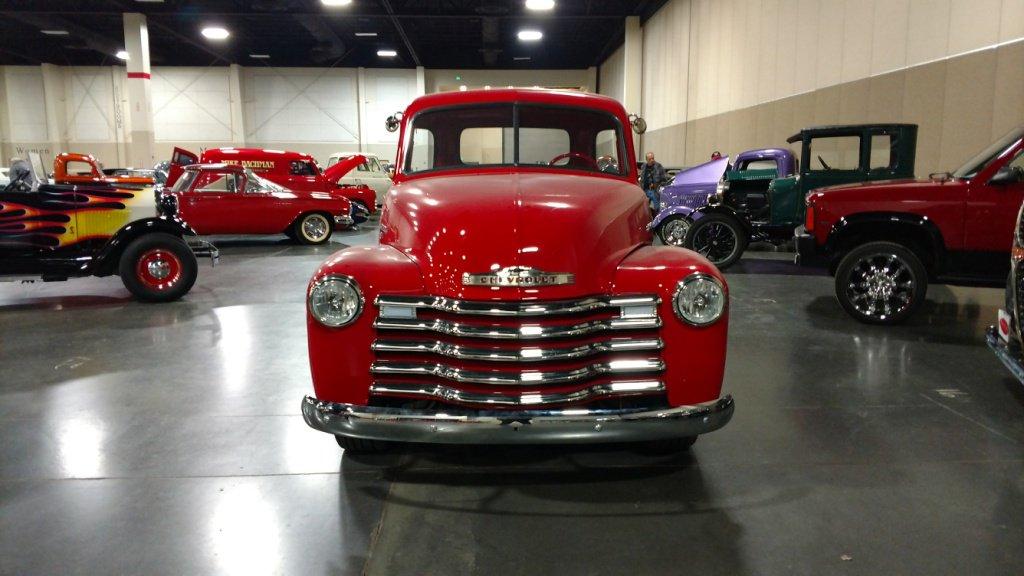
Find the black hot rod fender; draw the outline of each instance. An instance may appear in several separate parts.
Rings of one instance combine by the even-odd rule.
[[[196,232],[181,219],[176,216],[169,216],[161,215],[132,221],[117,231],[100,250],[93,262],[92,274],[98,276],[108,276],[116,273],[121,255],[126,247],[134,240],[146,234],[153,233],[166,233],[184,239],[185,236],[196,236]]]
[[[824,252],[829,258],[829,272],[834,274],[843,255],[855,246],[868,242],[883,240],[896,242],[906,246],[918,255],[930,275],[934,276],[941,273],[946,261],[946,247],[941,231],[928,217],[916,214],[895,212],[865,212],[844,217],[834,224],[824,246]]]
[[[742,227],[745,232],[749,235],[752,231],[752,225],[746,217],[742,216],[734,209],[724,204],[708,204],[693,211],[700,214],[722,214],[730,217],[736,220]],[[695,218],[691,215],[691,220]]]

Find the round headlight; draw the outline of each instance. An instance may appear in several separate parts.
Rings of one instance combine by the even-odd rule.
[[[346,276],[329,276],[318,281],[311,287],[308,299],[308,308],[313,317],[322,324],[329,327],[341,327],[347,325],[357,318],[363,308],[363,297],[355,281]]]
[[[722,284],[715,278],[709,275],[697,272],[690,275],[679,283],[673,301],[674,309],[679,319],[696,326],[706,326],[718,320],[726,309],[727,297]]]

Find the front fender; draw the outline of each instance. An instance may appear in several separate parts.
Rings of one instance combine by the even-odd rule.
[[[667,366],[663,376],[668,392],[668,401],[671,406],[690,405],[720,398],[724,374],[728,328],[728,307],[719,320],[710,326],[696,327],[681,321],[674,311],[673,300],[678,283],[690,274],[703,273],[715,277],[725,288],[728,297],[728,286],[720,271],[706,259],[691,251],[674,247],[648,246],[636,250],[621,263],[617,269],[612,293],[617,294],[650,294],[653,290],[660,298],[658,312],[663,324],[659,334],[664,344],[662,356]]]
[[[747,233],[750,233],[752,227],[747,218],[742,216],[735,210],[729,206],[724,204],[717,204],[713,205],[706,205],[695,210],[695,214],[691,217],[695,220],[704,214],[721,214],[729,216],[738,221]]]
[[[316,398],[325,401],[365,405],[369,402],[370,368],[373,358],[370,346],[375,337],[374,321],[377,316],[376,299],[378,295],[423,294],[423,281],[418,266],[407,256],[391,246],[380,245],[347,248],[335,253],[316,270],[307,289],[307,302],[313,283],[332,275],[343,275],[351,277],[359,287],[364,299],[362,313],[350,324],[340,328],[324,327],[310,315],[307,308],[307,337],[310,366]]]
[[[659,212],[655,217],[649,226],[647,230],[655,230],[666,220],[675,216],[692,217],[696,210],[687,206],[669,206]]]
[[[148,233],[166,233],[181,238],[185,236],[195,236],[196,232],[177,216],[171,216],[162,215],[132,221],[117,231],[107,242],[100,251],[93,263],[93,275],[104,276],[115,273],[122,253],[126,246],[139,237]]]

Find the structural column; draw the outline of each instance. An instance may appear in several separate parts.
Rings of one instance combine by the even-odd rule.
[[[416,66],[416,97],[426,95],[425,68],[422,66]]]
[[[244,111],[244,103],[242,95],[242,67],[237,64],[231,64],[229,68],[230,119],[232,134],[232,143],[237,147],[244,147],[246,143],[246,128],[244,120],[245,116]]]
[[[43,82],[44,100],[46,116],[47,136],[51,156],[66,150],[66,109],[64,79],[62,69],[58,66],[52,64],[44,63],[41,68]]]
[[[623,103],[628,114],[642,114],[642,97],[643,39],[639,16],[630,16],[625,21],[624,62],[624,78]],[[640,138],[636,137],[637,146],[641,145]]]
[[[125,48],[129,56],[127,63],[127,77],[128,113],[130,120],[131,131],[127,159],[128,165],[136,167],[151,167],[156,161],[154,154],[155,145],[154,141],[153,112],[151,89],[151,77],[147,21],[144,15],[139,13],[124,13],[123,18]]]

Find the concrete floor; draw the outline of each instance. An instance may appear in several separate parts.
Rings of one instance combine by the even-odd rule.
[[[737,398],[736,418],[725,429],[702,438],[688,456],[654,456],[626,448],[411,448],[376,457],[345,457],[330,436],[307,429],[299,414],[299,399],[310,390],[303,313],[303,290],[313,269],[330,252],[344,244],[373,243],[374,227],[338,235],[330,248],[298,248],[281,239],[221,240],[221,266],[204,269],[187,299],[164,306],[132,302],[117,278],[0,287],[0,574],[45,574],[566,574],[1019,574],[1024,572],[1024,388],[1012,380],[983,344],[982,329],[993,320],[1002,294],[994,289],[932,287],[928,309],[911,324],[890,330],[863,326],[846,317],[831,296],[832,279],[794,269],[783,254],[753,254],[728,274],[733,294],[730,347],[725,389]]]

